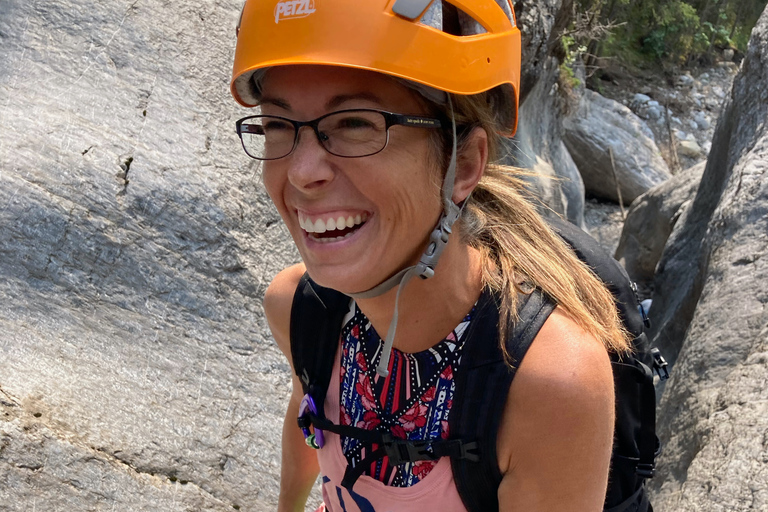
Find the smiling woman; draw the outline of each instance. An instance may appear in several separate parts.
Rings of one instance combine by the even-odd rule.
[[[501,139],[515,132],[520,68],[520,37],[509,0],[368,2],[329,0],[311,6],[302,17],[287,17],[284,2],[246,1],[240,25],[231,92],[242,105],[260,107],[259,113],[236,122],[246,154],[262,161],[263,182],[302,255],[302,263],[279,273],[268,289],[263,303],[274,337],[296,372],[283,430],[283,463],[279,511],[302,510],[318,471],[323,474],[323,509],[336,511],[437,510],[598,510],[604,502],[613,431],[613,384],[608,353],[628,348],[610,293],[526,202],[517,170],[496,165]],[[456,424],[454,407],[469,407],[461,393],[467,373],[465,359],[478,351],[477,345],[486,346],[509,376],[492,422],[479,439],[465,439]],[[508,354],[512,332],[531,308],[541,321],[525,359]],[[328,289],[344,294],[344,305],[316,319],[300,316],[304,290],[321,299]],[[295,359],[308,351],[308,343],[324,347],[316,359],[327,360],[327,379],[316,379]],[[323,344],[321,329],[331,317],[340,335]],[[468,486],[467,472],[479,475],[485,494]],[[317,331],[318,339],[301,339],[299,331]],[[493,333],[483,339],[467,334],[479,331]]]

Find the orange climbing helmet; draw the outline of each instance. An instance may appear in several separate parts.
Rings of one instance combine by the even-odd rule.
[[[259,79],[265,69],[275,66],[297,64],[317,64],[349,67],[375,71],[455,94],[470,95],[494,90],[493,101],[505,135],[512,135],[516,129],[521,60],[521,36],[515,20],[511,0],[337,0],[246,0],[239,23],[231,89],[234,98],[243,106],[257,106],[259,102]]]

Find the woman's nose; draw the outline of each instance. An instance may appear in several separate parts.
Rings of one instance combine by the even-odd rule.
[[[289,161],[288,178],[291,183],[298,188],[305,189],[317,188],[331,181],[335,174],[329,160],[331,156],[322,146],[318,136],[311,127],[305,126],[299,132],[295,150],[287,157]]]

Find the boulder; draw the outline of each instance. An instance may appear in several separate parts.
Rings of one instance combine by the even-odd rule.
[[[706,161],[681,172],[637,198],[629,209],[623,227],[619,243],[615,253],[615,258],[622,263],[630,276],[644,290],[653,280],[657,264],[660,258],[667,240],[679,218],[689,205],[698,188]]]
[[[686,157],[691,158],[697,158],[702,156],[703,151],[701,147],[696,140],[691,140],[688,139],[684,140],[678,141],[677,147],[678,153]]]
[[[652,479],[654,507],[661,510],[692,511],[743,511],[768,509],[768,388],[765,384],[768,373],[768,294],[768,134],[768,9],[765,10],[752,34],[746,56],[718,122],[709,159],[698,191],[684,218],[679,220],[662,258],[651,315],[656,324],[655,341],[665,346],[668,356],[677,360],[660,405],[658,431],[664,445],[656,478]]]
[[[289,367],[271,340],[261,308],[261,296],[272,275],[298,257],[260,183],[258,166],[243,153],[234,130],[234,121],[248,112],[234,105],[228,90],[240,2],[205,0],[192,3],[3,0],[0,9],[0,321],[0,510],[11,512],[37,510],[197,511],[266,510],[275,508],[279,479],[280,428],[290,387]]]
[[[556,58],[550,57],[545,65],[541,79],[529,94],[520,109],[518,133],[510,148],[512,157],[507,163],[534,170],[534,175],[526,177],[532,191],[547,207],[542,210],[546,213],[556,212],[580,227],[584,227],[584,186],[578,170],[562,140],[562,125],[561,120],[566,104],[566,100],[558,89],[559,66]]]
[[[652,133],[645,123],[626,107],[587,89],[574,113],[563,120],[563,139],[581,174],[587,193],[618,202],[617,179],[623,200],[627,205],[640,195],[666,180],[671,176],[668,168],[655,144]]]

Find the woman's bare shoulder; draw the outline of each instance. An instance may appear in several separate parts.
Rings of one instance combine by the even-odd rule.
[[[499,498],[525,510],[546,510],[579,503],[574,509],[585,510],[598,509],[604,497],[613,438],[614,404],[613,378],[609,356],[602,344],[558,308],[549,316],[519,367],[507,398],[497,447],[500,468],[505,475]],[[547,495],[539,495],[535,489],[550,489]]]
[[[290,359],[290,320],[293,297],[297,286],[306,269],[302,262],[282,270],[276,275],[266,290],[263,302],[264,311],[273,336],[282,352]]]

